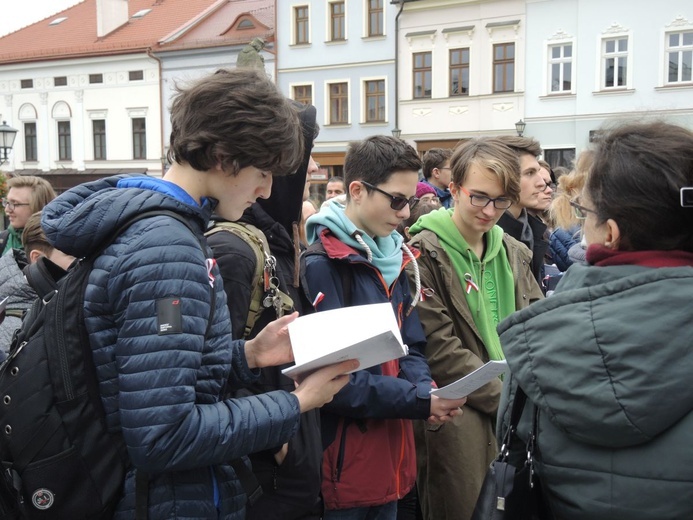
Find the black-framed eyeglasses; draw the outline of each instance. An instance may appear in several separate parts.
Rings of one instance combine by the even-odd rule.
[[[575,216],[577,219],[582,220],[586,219],[588,213],[592,213],[598,215],[596,211],[585,207],[579,204],[578,200],[572,200],[568,203],[574,208]]]
[[[512,204],[512,200],[504,197],[492,198],[485,196],[478,195],[472,194],[469,191],[462,187],[460,187],[460,191],[464,193],[469,197],[471,205],[477,207],[486,207],[489,203],[493,203],[493,206],[497,209],[508,209]]]
[[[17,207],[26,206],[30,206],[30,203],[21,203],[8,201],[7,199],[3,198],[1,202],[2,202],[3,209],[4,208],[13,211]]]
[[[411,210],[418,204],[419,200],[416,196],[413,196],[408,199],[400,196],[396,196],[389,193],[365,181],[360,182],[368,188],[372,189],[390,198],[390,206],[392,210],[398,211],[403,209],[407,204]]]

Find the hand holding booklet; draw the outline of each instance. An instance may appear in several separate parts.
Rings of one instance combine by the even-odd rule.
[[[358,359],[360,364],[358,370],[368,368],[408,354],[408,347],[403,344],[396,318],[390,303],[383,303],[340,308],[299,317],[287,326],[296,364],[281,371],[287,376],[295,379],[323,367],[349,359]]]
[[[452,383],[442,388],[432,390],[430,395],[436,395],[441,398],[450,399],[457,399],[468,396],[469,394],[478,389],[500,375],[506,372],[509,368],[506,360],[490,361],[480,367],[467,375]]]

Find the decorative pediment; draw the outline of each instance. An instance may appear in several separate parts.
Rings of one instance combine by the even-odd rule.
[[[667,29],[685,29],[693,27],[693,25],[688,19],[681,15],[678,15],[670,24],[665,27]]]
[[[19,112],[19,119],[23,121],[33,121],[37,119],[37,112],[35,107],[30,103],[25,103],[20,107]]]
[[[71,118],[71,108],[65,101],[59,101],[54,104],[51,115],[55,119],[67,119]]]
[[[608,28],[601,32],[605,35],[614,34],[620,34],[628,32],[628,29],[624,27],[620,24],[616,22],[613,22]]]
[[[469,110],[468,106],[450,106],[448,110],[450,114],[455,115],[460,115],[465,113]]]
[[[558,31],[548,38],[548,41],[552,41],[569,40],[573,38],[573,36],[565,32],[563,29],[559,28]]]

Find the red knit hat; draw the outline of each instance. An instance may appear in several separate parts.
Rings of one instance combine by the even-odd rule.
[[[436,195],[436,191],[434,187],[429,184],[421,181],[417,183],[416,193],[416,197],[419,198],[428,193],[432,193],[432,194]]]

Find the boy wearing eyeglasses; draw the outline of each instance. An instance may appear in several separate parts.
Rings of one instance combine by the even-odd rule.
[[[531,253],[518,241],[506,234],[496,225],[500,217],[519,197],[519,163],[515,153],[495,138],[482,138],[469,141],[457,148],[451,157],[453,209],[442,209],[424,215],[409,229],[414,238],[408,244],[422,252],[418,263],[421,289],[425,296],[417,307],[427,338],[426,353],[432,376],[439,386],[444,386],[470,373],[490,360],[505,359],[495,328],[500,320],[543,295],[531,271]],[[430,520],[468,520],[471,516],[488,466],[496,455],[495,424],[502,382],[498,378],[469,395],[464,417],[456,417],[444,428],[415,422],[415,433],[418,469],[418,490],[424,518]],[[407,268],[411,288],[416,285],[416,271]]]
[[[426,419],[435,424],[447,422],[459,413],[464,400],[448,400],[430,396],[432,381],[423,351],[426,340],[414,306],[419,298],[410,291],[404,267],[415,262],[415,252],[405,246],[396,228],[418,201],[415,196],[420,160],[415,150],[403,141],[389,136],[375,136],[350,144],[345,160],[346,207],[333,200],[307,223],[308,239],[311,245],[302,257],[302,273],[309,300],[314,301],[318,312],[346,306],[390,302],[400,325],[403,342],[409,346],[409,354],[399,359],[351,374],[349,382],[321,413],[324,454],[322,491],[326,509],[325,520],[375,518],[388,520],[397,518],[397,499],[408,494],[415,482],[416,463],[411,419]],[[358,327],[359,323],[345,323],[344,327]]]

